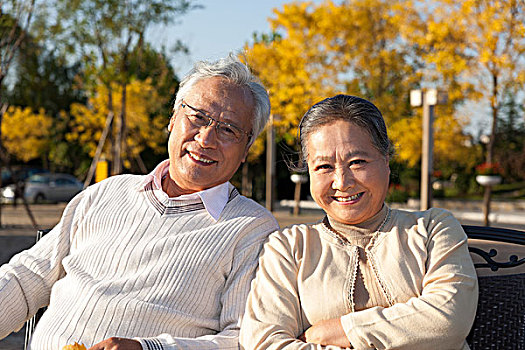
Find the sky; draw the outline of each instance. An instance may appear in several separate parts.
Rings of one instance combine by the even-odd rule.
[[[168,50],[175,44],[177,40],[181,40],[189,49],[189,55],[178,54],[170,55],[172,64],[179,77],[183,77],[191,68],[194,62],[200,60],[215,60],[225,56],[230,52],[239,52],[247,42],[252,42],[252,36],[254,32],[261,33],[270,33],[268,18],[274,17],[273,8],[282,9],[283,5],[293,0],[196,0],[203,8],[193,10],[181,16],[175,23],[165,27],[155,27],[148,32],[149,39],[157,47],[164,45]],[[467,103],[461,110],[459,114],[469,116],[470,122],[465,131],[474,135],[478,134],[480,130],[488,129],[490,122],[488,115],[488,107],[484,105]],[[314,3],[321,3],[323,0],[313,0]]]
[[[246,42],[251,42],[253,32],[267,33],[271,30],[267,19],[273,16],[272,8],[282,8],[283,4],[291,2],[288,0],[257,0],[253,1],[243,0],[199,0],[198,3],[202,5],[203,9],[195,9],[184,15],[174,24],[166,28],[156,27],[148,33],[150,40],[159,46],[163,44],[168,48],[179,39],[183,41],[189,49],[189,55],[178,54],[173,56],[172,63],[179,76],[183,76],[192,66],[193,62],[200,60],[215,60],[225,56],[231,51],[238,52]],[[313,1],[317,3],[322,1]]]

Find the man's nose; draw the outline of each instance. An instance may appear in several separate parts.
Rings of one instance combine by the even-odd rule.
[[[344,169],[338,168],[334,173],[334,177],[332,183],[332,189],[342,191],[344,191],[354,186],[355,184],[355,179],[353,174],[351,170],[349,169]]]
[[[194,138],[203,148],[216,148],[218,140],[217,139],[217,132],[215,123],[212,122],[206,126],[201,127],[198,131]]]

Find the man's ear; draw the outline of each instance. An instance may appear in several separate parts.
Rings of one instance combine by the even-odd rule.
[[[249,152],[250,147],[252,146],[255,141],[255,139],[252,140],[251,139],[249,143],[247,143],[241,163],[244,163],[246,160],[247,156]],[[251,138],[253,137],[252,135]]]
[[[247,146],[244,153],[241,163],[244,163],[246,160],[251,144],[249,145],[247,145]]]
[[[172,116],[170,118],[168,126],[168,132],[171,132],[173,128],[175,120],[175,114],[172,114]]]

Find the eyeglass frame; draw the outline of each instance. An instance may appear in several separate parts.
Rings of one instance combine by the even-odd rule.
[[[208,118],[208,124],[200,126],[206,128],[212,125],[213,122],[217,122],[214,128],[216,131],[217,135],[220,139],[219,133],[217,129],[220,125],[224,125],[233,129],[241,132],[248,137],[248,143],[250,142],[253,135],[252,131],[248,132],[237,126],[226,122],[220,121],[216,119],[211,116],[206,112],[190,105],[183,99],[181,99],[181,107],[183,108],[187,107],[195,112],[202,114],[204,117]],[[189,122],[196,127],[200,127],[194,124],[190,119],[188,114],[184,113]],[[233,141],[233,143],[239,143],[243,140],[241,138],[237,141]]]

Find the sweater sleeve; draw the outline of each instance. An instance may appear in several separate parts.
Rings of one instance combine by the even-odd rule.
[[[250,289],[250,285],[258,265],[258,258],[264,242],[270,233],[278,229],[278,225],[273,217],[269,216],[245,228],[246,240],[238,243],[233,253],[233,261],[230,273],[223,288],[221,300],[222,306],[220,313],[220,333],[193,338],[187,338],[173,337],[168,334],[162,334],[153,338],[133,338],[140,342],[144,350],[153,350],[162,349],[166,350],[195,349],[239,349],[239,332],[241,319],[245,309],[246,299]]]
[[[465,339],[474,320],[478,296],[477,276],[467,248],[467,238],[458,221],[449,212],[441,211],[438,215],[432,216],[426,225],[418,224],[419,229],[428,230],[426,269],[420,295],[411,298],[404,302],[397,303],[388,308],[376,307],[344,315],[341,319],[347,337],[356,349],[429,349],[463,349],[466,345]]]
[[[16,255],[6,264],[0,267],[0,317],[0,339],[4,338],[12,332],[20,329],[26,320],[33,316],[40,308],[48,305],[52,286],[59,279],[65,275],[61,262],[68,253],[70,248],[70,239],[79,205],[83,200],[85,192],[81,192],[67,206],[59,223],[33,247]]]
[[[256,277],[252,283],[252,287],[248,298],[240,334],[240,344],[242,349],[253,350],[251,349],[270,350],[284,349],[291,350],[318,350],[322,349],[333,350],[341,348],[332,346],[326,347],[317,344],[307,343],[297,339],[303,332],[303,317],[301,303],[299,296],[297,278],[299,269],[298,264],[301,259],[297,254],[301,249],[294,249],[295,242],[290,242],[282,232],[278,231],[271,235],[269,240],[264,247]]]

